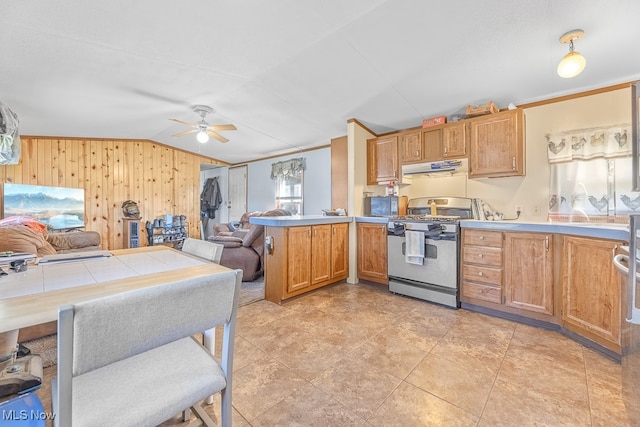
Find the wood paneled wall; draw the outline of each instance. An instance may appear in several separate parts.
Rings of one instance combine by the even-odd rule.
[[[190,236],[200,238],[200,163],[226,165],[221,162],[150,141],[142,140],[113,140],[22,137],[20,164],[0,166],[2,182],[9,183],[78,188],[85,189],[85,230],[97,231],[102,235],[102,249],[118,249],[124,247],[122,213],[121,204],[128,199],[137,202],[141,213],[141,245],[147,245],[145,221],[168,214],[187,215]]]

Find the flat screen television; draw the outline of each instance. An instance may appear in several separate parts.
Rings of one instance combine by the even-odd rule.
[[[4,183],[4,204],[3,217],[16,216],[30,216],[47,225],[48,229],[53,230],[80,228],[84,227],[84,189],[16,184],[10,184]]]

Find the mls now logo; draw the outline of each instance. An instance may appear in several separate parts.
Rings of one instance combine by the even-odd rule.
[[[36,410],[3,410],[1,415],[0,421],[4,420],[4,421],[45,420],[52,420],[55,418],[55,414],[48,412]]]

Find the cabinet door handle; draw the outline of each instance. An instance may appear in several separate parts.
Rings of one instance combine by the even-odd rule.
[[[483,254],[478,254],[479,259],[480,258],[483,258]]]
[[[545,239],[545,249],[548,253],[549,249],[549,236],[546,236]]]
[[[480,240],[484,240],[484,236],[480,236],[479,238]]]
[[[516,160],[515,155],[512,159],[512,170],[515,170],[516,168]]]
[[[448,150],[448,148],[445,144],[444,149],[444,155],[446,155]]]
[[[482,277],[483,276],[483,272],[479,272],[478,275]]]

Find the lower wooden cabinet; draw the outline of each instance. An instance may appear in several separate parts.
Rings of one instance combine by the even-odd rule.
[[[312,227],[310,241],[312,245],[311,254],[311,286],[329,280],[332,276],[332,270],[331,266],[332,260],[332,225],[317,225]]]
[[[462,241],[462,282],[461,299],[473,303],[484,301],[495,304],[501,304],[502,296],[503,268],[503,234],[498,231],[476,230],[464,230]]]
[[[331,230],[331,261],[330,265],[332,270],[331,275],[332,278],[341,277],[339,278],[344,278],[348,277],[349,271],[349,223],[341,223],[339,224],[333,224]]]
[[[357,270],[358,278],[388,285],[387,256],[387,223],[382,224],[378,223],[357,223]]]
[[[572,236],[564,236],[564,245],[562,268],[562,288],[563,292],[562,317],[562,323],[563,327],[586,337],[616,352],[620,353],[622,316],[621,301],[622,286],[620,276],[613,264],[612,259],[618,250],[621,243],[616,241]]]
[[[311,226],[305,226],[303,227],[289,227],[287,231],[287,251],[288,255],[287,274],[287,292],[292,292],[309,287],[311,284],[311,259],[312,255],[311,236],[312,230]]]
[[[575,333],[617,354],[621,354],[621,340],[623,289],[623,280],[611,261],[623,242],[597,238],[534,232],[507,232],[479,229],[463,229],[462,236],[461,291],[462,306],[466,308],[480,307],[559,325],[561,329]]]
[[[542,320],[554,321],[555,312],[553,254],[553,235],[540,233],[490,231],[486,230],[464,230],[462,252],[462,301],[477,305],[483,305],[493,309]]]
[[[504,264],[505,268],[504,297],[504,304],[507,306],[552,316],[554,315],[554,289],[553,266],[553,235],[542,233],[519,233],[507,232],[505,236],[505,243],[504,247],[505,253]]]
[[[266,227],[266,235],[272,239],[273,251],[265,254],[265,298],[270,301],[279,303],[283,300],[303,293],[348,278],[348,237],[349,223],[336,223],[305,226],[285,227]]]

